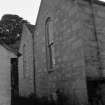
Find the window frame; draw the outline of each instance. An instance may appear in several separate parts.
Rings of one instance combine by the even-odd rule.
[[[55,53],[54,44],[54,37],[53,32],[52,34],[53,36],[49,35],[51,34],[50,32],[50,28],[49,30],[50,26],[49,27],[50,23],[53,24],[53,22],[50,17],[48,17],[45,23],[45,36],[46,50],[46,60],[47,70],[50,71],[55,67],[55,58],[54,54],[55,56],[54,51]]]

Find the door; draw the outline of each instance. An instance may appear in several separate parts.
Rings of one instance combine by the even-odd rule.
[[[19,94],[18,81],[18,58],[11,58],[11,104],[13,105],[13,103],[14,103],[16,98]]]

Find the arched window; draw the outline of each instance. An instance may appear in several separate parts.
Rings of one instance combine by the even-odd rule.
[[[47,66],[48,70],[53,68],[55,65],[55,56],[54,45],[54,41],[53,28],[53,20],[52,22],[51,18],[48,18],[46,21],[45,28],[46,34],[45,32],[46,46],[46,54],[47,62]]]

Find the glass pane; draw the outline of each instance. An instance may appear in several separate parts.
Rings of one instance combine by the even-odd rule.
[[[48,25],[49,29],[48,27],[49,31],[48,29],[49,37],[49,44],[53,43],[53,22],[51,21],[49,21],[49,27]]]

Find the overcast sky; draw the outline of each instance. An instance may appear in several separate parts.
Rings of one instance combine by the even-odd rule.
[[[30,22],[30,23],[35,24],[36,19],[39,8],[39,7],[41,0],[0,0],[1,1],[0,4],[0,17],[1,19],[2,15],[9,13],[10,14],[16,14],[22,17]],[[99,0],[101,1],[105,1],[105,0]]]
[[[105,0],[99,0],[101,1],[105,1]]]
[[[0,17],[1,19],[2,15],[9,13],[10,14],[16,14],[22,17],[30,22],[30,23],[35,24],[35,22],[37,15],[40,3],[41,0],[0,0]]]

